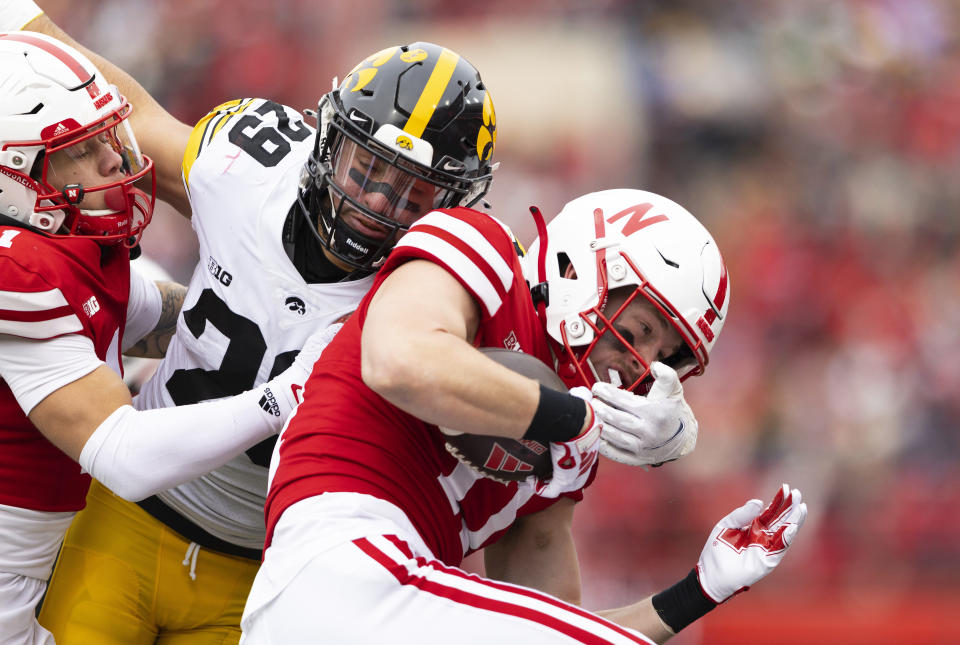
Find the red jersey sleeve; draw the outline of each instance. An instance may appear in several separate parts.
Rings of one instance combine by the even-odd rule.
[[[519,265],[514,237],[506,226],[491,216],[466,208],[456,208],[431,212],[417,221],[396,245],[381,272],[380,281],[401,264],[412,259],[426,259],[441,265],[468,290],[481,307],[483,319],[489,319],[496,315],[505,301],[519,271]]]
[[[83,331],[83,325],[60,288],[51,284],[40,275],[25,266],[14,256],[8,253],[0,255],[0,272],[3,276],[3,284],[0,288],[0,333],[40,340]]]

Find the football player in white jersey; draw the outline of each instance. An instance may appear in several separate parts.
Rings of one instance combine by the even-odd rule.
[[[130,270],[130,258],[151,218],[154,202],[153,163],[140,152],[128,120],[132,107],[81,53],[50,37],[24,32],[0,33],[0,305],[0,641],[6,645],[52,644],[52,636],[37,624],[34,614],[68,524],[82,506],[93,475],[125,499],[137,500],[203,474],[278,431],[312,365],[310,343],[291,368],[268,383],[235,397],[167,410],[136,411],[121,376],[120,353],[140,344],[140,355],[154,355],[166,345],[185,293],[181,285],[156,285]],[[276,409],[264,410],[261,398],[276,403]],[[202,435],[191,429],[194,422],[206,425]]]
[[[476,70],[453,51],[427,43],[384,49],[361,62],[335,91],[320,100],[318,134],[292,109],[264,99],[236,100],[219,106],[192,129],[172,118],[130,78],[98,57],[138,108],[131,119],[144,147],[156,160],[159,195],[190,217],[200,243],[201,260],[194,273],[177,334],[162,365],[136,402],[141,407],[170,406],[227,394],[247,383],[259,383],[287,363],[307,333],[347,317],[372,284],[372,273],[411,223],[433,208],[476,204],[489,187],[497,129],[492,101]],[[266,470],[273,442],[267,441],[209,475],[131,506],[96,485],[88,498],[88,507],[69,533],[40,619],[65,643],[94,632],[103,643],[189,634],[190,642],[236,642],[244,600],[259,563],[264,537],[263,505],[266,491]],[[42,14],[26,28],[67,37]]]
[[[308,336],[348,317],[371,285],[376,267],[410,223],[436,207],[475,204],[488,189],[497,125],[492,101],[475,68],[453,51],[427,42],[386,49],[367,58],[319,106],[320,136],[295,110],[264,99],[240,99],[218,106],[192,129],[172,119],[135,86],[123,86],[136,104],[133,128],[144,133],[141,144],[156,160],[159,194],[191,216],[202,256],[190,283],[178,329],[161,365],[135,401],[139,408],[179,406],[244,391],[286,369]],[[196,643],[237,642],[243,604],[259,564],[264,537],[263,507],[272,441],[264,441],[210,474],[132,505],[96,484],[66,540],[39,620],[64,644],[96,636],[97,643],[153,642],[180,636]],[[58,33],[44,15],[28,27]]]

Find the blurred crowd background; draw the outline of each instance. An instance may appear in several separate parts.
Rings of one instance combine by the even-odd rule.
[[[254,95],[307,109],[360,59],[386,46],[426,39],[453,48],[481,70],[497,109],[499,171],[488,199],[526,244],[536,234],[526,208],[535,203],[550,217],[569,199],[589,190],[628,186],[654,190],[685,205],[709,226],[725,256],[732,282],[731,312],[706,374],[685,384],[701,425],[697,451],[682,461],[647,471],[605,463],[576,520],[587,608],[618,606],[638,599],[686,575],[714,522],[750,497],[770,498],[782,481],[801,488],[809,507],[807,525],[777,573],[674,638],[675,643],[960,643],[960,433],[960,4],[949,0],[747,1],[538,0],[481,2],[353,0],[46,0],[41,4],[65,30],[131,72],[171,113],[191,124],[224,100]],[[187,281],[198,258],[189,223],[166,207],[144,237],[146,252],[180,281]]]

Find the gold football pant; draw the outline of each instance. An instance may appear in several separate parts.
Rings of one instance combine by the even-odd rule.
[[[239,625],[247,596],[260,562],[198,548],[136,505],[117,497],[95,480],[88,495],[86,508],[78,513],[67,534],[38,621],[54,634],[57,645],[222,645],[239,643]]]

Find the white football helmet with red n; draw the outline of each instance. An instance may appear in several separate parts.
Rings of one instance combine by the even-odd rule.
[[[104,244],[121,243],[133,247],[151,218],[155,200],[155,179],[152,161],[141,153],[127,120],[132,108],[115,87],[108,85],[93,64],[75,49],[51,37],[30,32],[0,33],[0,218],[49,235],[85,236]],[[79,182],[67,183],[51,168],[51,156],[65,150],[70,159],[82,159],[92,142],[110,146],[120,157],[115,175],[122,174],[122,179],[103,178],[105,182],[87,186]],[[133,185],[142,179],[149,192]],[[91,202],[99,202],[100,208],[90,208]],[[95,198],[83,200],[97,193],[103,194]]]
[[[649,365],[616,330],[613,323],[630,302],[639,296],[650,301],[682,336],[686,347],[663,361],[675,369],[681,379],[702,373],[726,318],[730,296],[730,286],[723,259],[709,231],[690,213],[674,201],[650,192],[628,189],[614,189],[587,194],[568,203],[546,227],[547,242],[541,263],[541,240],[534,241],[525,257],[524,271],[531,286],[546,282],[548,304],[541,311],[558,360],[558,372],[568,385],[591,385],[598,379],[589,357],[601,334],[612,333],[645,369],[636,381],[622,386],[634,390],[649,377]],[[605,310],[610,290],[630,286],[635,289],[619,311]]]

